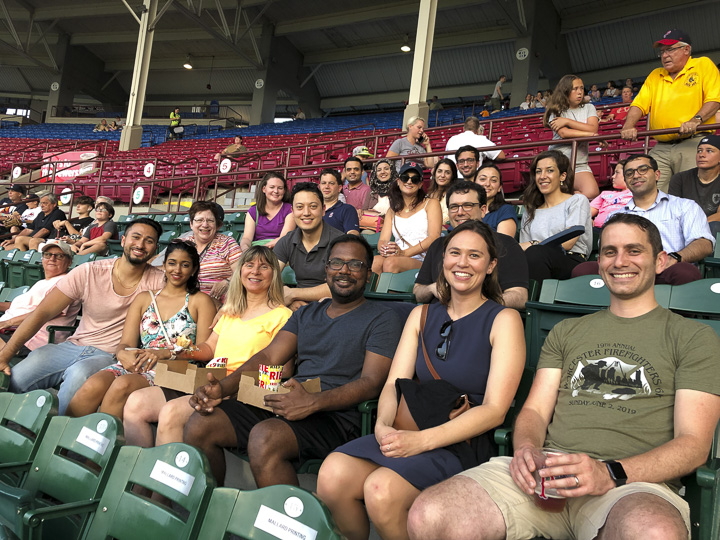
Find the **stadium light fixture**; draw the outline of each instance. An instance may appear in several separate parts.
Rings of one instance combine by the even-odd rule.
[[[403,43],[401,47],[401,51],[406,53],[411,51],[411,48],[409,44],[409,36],[406,34],[404,38]]]
[[[193,69],[193,66],[191,62],[191,58],[189,54],[188,54],[186,58],[186,61],[183,65],[184,68],[189,70]]]

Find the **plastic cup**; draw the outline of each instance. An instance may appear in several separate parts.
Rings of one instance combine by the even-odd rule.
[[[536,506],[547,512],[559,513],[564,510],[566,503],[566,499],[558,494],[556,488],[549,488],[544,485],[546,481],[569,477],[565,475],[553,477],[540,477],[539,470],[545,467],[545,463],[548,456],[566,454],[563,452],[549,448],[544,448],[540,451],[534,453],[535,470],[533,474],[536,482],[534,502]]]

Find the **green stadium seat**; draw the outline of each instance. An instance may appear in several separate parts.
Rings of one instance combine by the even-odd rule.
[[[0,302],[10,302],[20,295],[28,291],[30,287],[26,285],[25,286],[15,287],[17,288],[4,287],[0,292]]]
[[[162,226],[163,232],[168,232],[172,231],[181,235],[182,223],[175,220],[176,216],[175,214],[165,214],[163,215],[159,215],[157,221]]]
[[[412,303],[416,303],[415,295],[412,292],[419,269],[414,269],[405,272],[397,273],[384,272],[378,277],[376,285],[374,289],[365,292],[365,298],[374,300],[389,301],[403,301]]]
[[[17,486],[21,484],[25,475],[24,465],[33,460],[39,447],[40,442],[49,422],[50,418],[57,415],[58,407],[57,397],[46,390],[35,390],[25,394],[0,393],[0,481],[8,485]]]
[[[97,254],[93,253],[82,255],[75,255],[72,262],[71,269],[76,267],[84,263],[93,261],[97,259]]]
[[[122,423],[116,417],[102,413],[95,413],[81,418],[55,417],[51,419],[32,463],[28,464],[26,477],[21,487],[8,486],[0,482],[0,523],[21,538],[29,538],[31,534],[38,538],[77,538],[86,521],[71,519],[64,515],[64,504],[89,500],[99,497],[118,451],[124,440]],[[32,518],[24,519],[27,512],[32,512]]]
[[[8,271],[8,267],[9,263],[17,258],[23,257],[23,252],[16,248],[15,249],[4,251],[2,252],[0,262],[0,280],[7,282]]]
[[[172,240],[178,236],[178,233],[175,231],[168,231],[162,233],[158,240],[158,251],[161,251],[166,248]]]
[[[25,270],[25,265],[29,263],[33,255],[38,252],[35,250],[27,250],[29,251],[19,252],[18,256],[6,261],[7,265],[7,274],[6,281],[9,287],[19,287],[25,284],[24,278]]]
[[[281,274],[282,280],[284,285],[291,287],[296,287],[297,283],[295,273],[289,265],[286,265],[283,269]]]
[[[199,535],[200,539],[224,539],[231,535],[236,535],[241,538],[270,540],[278,538],[314,538],[325,540],[339,540],[343,537],[337,528],[327,507],[311,493],[298,487],[283,485],[277,485],[251,491],[242,491],[230,488],[215,488]]]
[[[92,519],[81,538],[88,540],[111,538],[118,540],[133,540],[167,538],[175,540],[193,540],[200,538],[199,532],[215,483],[207,459],[197,448],[181,443],[171,443],[154,448],[122,447],[111,471],[105,488],[99,498],[73,505],[76,514],[93,514]],[[146,495],[148,491],[170,500],[171,506],[167,506]]]
[[[44,278],[44,269],[42,265],[42,252],[36,252],[24,266],[24,273],[23,284],[31,287],[36,283]]]

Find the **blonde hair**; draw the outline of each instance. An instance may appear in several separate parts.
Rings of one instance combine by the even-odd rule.
[[[231,317],[241,317],[247,309],[247,291],[242,282],[241,274],[243,265],[260,258],[272,267],[273,273],[271,283],[267,293],[267,304],[270,308],[284,305],[283,287],[279,262],[273,251],[264,246],[252,246],[243,253],[231,278],[225,304],[220,311]]]
[[[407,127],[409,127],[415,124],[419,121],[421,121],[426,124],[426,120],[423,118],[418,116],[414,116],[410,118],[409,119],[407,123]]]

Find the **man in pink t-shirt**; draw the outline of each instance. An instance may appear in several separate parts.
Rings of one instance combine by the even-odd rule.
[[[346,202],[355,208],[359,214],[370,207],[370,187],[366,184],[362,183],[362,161],[357,157],[351,157],[345,160],[344,166],[345,178],[347,185],[343,189],[343,193],[346,199]]]
[[[17,393],[60,385],[58,396],[60,414],[64,414],[70,399],[89,376],[111,364],[121,337],[127,310],[134,299],[143,291],[161,289],[164,284],[164,272],[147,264],[156,251],[161,229],[159,224],[149,218],[139,218],[129,224],[122,239],[123,255],[116,259],[106,259],[83,264],[72,270],[46,297],[29,317],[23,321],[7,344],[0,352],[0,370],[11,376],[10,390]],[[19,348],[69,305],[76,301],[82,303],[83,315],[77,330],[65,343],[45,345],[35,350],[24,360],[14,367],[11,375],[8,362]]]

